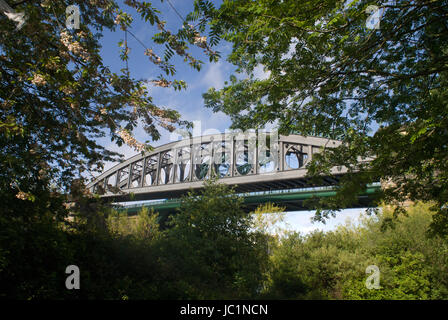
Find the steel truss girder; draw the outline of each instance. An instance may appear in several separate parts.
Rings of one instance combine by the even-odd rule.
[[[202,186],[203,180],[215,173],[222,183],[236,185],[245,190],[262,190],[269,186],[273,188],[284,188],[289,186],[306,185],[306,167],[314,154],[325,148],[333,148],[341,145],[340,141],[323,138],[294,135],[273,137],[264,132],[264,136],[251,133],[245,135],[241,134],[237,135],[217,134],[191,138],[169,143],[161,146],[150,152],[132,157],[101,174],[87,186],[92,193],[97,193],[104,197],[109,197],[119,201],[129,200],[129,194],[138,195],[137,199],[147,199],[174,196],[191,188],[196,189]],[[334,174],[342,174],[347,170],[343,168],[334,168]]]

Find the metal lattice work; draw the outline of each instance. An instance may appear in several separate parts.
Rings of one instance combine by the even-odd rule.
[[[319,152],[322,147],[334,147],[341,145],[339,141],[313,137],[303,137],[298,135],[278,136],[271,134],[227,134],[210,135],[173,142],[159,147],[149,153],[137,155],[103,173],[88,185],[91,192],[99,194],[103,197],[111,197],[118,201],[129,199],[129,195],[133,193],[133,199],[154,199],[164,197],[171,198],[176,197],[190,190],[202,187],[204,180],[212,176],[216,176],[224,183],[238,186],[237,190],[244,192],[261,191],[312,186],[306,177],[306,165],[315,153]],[[335,168],[334,174],[344,174],[344,168]],[[327,183],[334,184],[334,179]]]

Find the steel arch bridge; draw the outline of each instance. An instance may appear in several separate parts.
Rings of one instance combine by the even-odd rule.
[[[321,178],[322,182],[317,185],[307,175],[306,166],[316,153],[321,152],[323,148],[333,148],[341,145],[340,141],[316,137],[305,137],[298,135],[279,136],[271,133],[252,133],[214,134],[191,138],[165,144],[149,152],[132,157],[101,174],[87,186],[91,192],[115,202],[121,202],[160,199],[176,199],[190,190],[203,188],[203,181],[214,173],[221,183],[235,186],[236,191],[240,193],[270,192],[279,190],[304,189],[319,187],[328,187],[337,185],[340,176],[347,172],[346,167],[336,167],[331,169],[331,176]]]

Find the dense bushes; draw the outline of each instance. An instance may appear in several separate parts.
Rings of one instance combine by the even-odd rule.
[[[431,213],[428,206],[420,204],[408,209],[408,216],[401,217],[393,224],[384,230],[385,223],[392,214],[390,209],[384,208],[382,214],[376,217],[365,217],[359,225],[345,225],[329,233],[315,232],[308,235],[292,234],[280,241],[271,256],[271,269],[269,275],[269,288],[265,294],[273,298],[301,299],[312,298],[343,299],[447,299],[448,278],[446,270],[448,259],[448,246],[446,240],[435,237],[429,238],[427,232],[431,219]],[[369,265],[376,265],[380,272],[380,289],[368,289],[366,285],[367,276],[366,269]]]
[[[16,219],[1,219],[0,249],[0,296],[4,298],[33,299],[60,299],[71,298],[94,299],[199,299],[254,298],[260,291],[268,259],[265,236],[251,230],[251,215],[242,211],[242,199],[238,197],[227,187],[209,182],[203,192],[185,197],[178,213],[170,218],[169,227],[160,231],[157,221],[157,215],[145,209],[135,218],[130,219],[123,213],[97,211],[94,216],[88,209],[92,205],[83,204],[84,210],[82,214],[77,214],[73,222],[36,219],[32,224]],[[66,290],[65,285],[65,267],[73,264],[79,267],[81,275],[81,290]]]
[[[256,219],[242,210],[242,200],[225,186],[208,182],[206,187],[200,194],[191,194],[184,198],[179,212],[170,219],[167,229],[159,229],[158,215],[145,209],[132,219],[123,214],[105,211],[99,206],[89,206],[97,211],[77,215],[70,223],[52,218],[48,210],[25,205],[17,213],[0,215],[0,297],[23,299],[238,299],[242,298],[299,299],[446,299],[448,295],[448,244],[445,238],[429,237],[427,232],[432,216],[428,206],[420,204],[409,209],[408,214],[389,224],[393,211],[385,207],[379,216],[364,217],[361,223],[342,226],[331,232],[316,232],[306,235],[292,233],[275,236],[267,234],[270,222],[278,220],[260,216],[264,209],[257,211]],[[65,268],[70,264],[78,265],[81,273],[81,290],[66,290],[65,285]],[[380,289],[366,288],[366,267],[375,264],[380,270]]]

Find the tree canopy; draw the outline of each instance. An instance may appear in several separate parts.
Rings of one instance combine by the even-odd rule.
[[[362,191],[368,183],[381,180],[391,182],[380,195],[381,199],[399,204],[406,200],[434,200],[441,215],[434,218],[442,221],[446,215],[446,205],[448,197],[448,86],[448,48],[447,1],[378,1],[372,12],[371,1],[357,0],[349,1],[327,0],[296,1],[292,0],[272,1],[224,0],[218,8],[211,1],[197,0],[196,11],[204,23],[209,23],[212,36],[218,36],[232,43],[233,48],[227,59],[239,68],[222,90],[211,88],[204,96],[206,106],[216,111],[222,111],[232,118],[234,127],[245,129],[262,127],[267,123],[277,123],[281,133],[323,136],[343,140],[343,144],[336,149],[321,153],[312,160],[309,172],[313,175],[326,173],[332,166],[346,166],[351,173],[343,180],[337,196],[325,204],[331,209],[336,209]],[[371,27],[373,18],[380,19],[376,29]],[[373,159],[367,165],[359,159]],[[264,77],[259,77],[261,67],[264,71]],[[360,169],[363,173],[353,174]]]
[[[35,200],[36,185],[52,185],[57,191],[66,190],[73,186],[73,180],[84,178],[89,173],[102,170],[104,161],[119,160],[119,154],[106,149],[98,140],[108,136],[119,145],[125,143],[137,150],[142,152],[151,148],[151,142],[159,139],[162,128],[172,132],[177,127],[191,127],[191,123],[181,120],[180,114],[175,110],[155,105],[150,94],[151,86],[170,87],[179,90],[187,87],[184,81],[174,79],[176,69],[171,61],[173,57],[180,56],[195,69],[200,70],[203,62],[191,55],[191,46],[199,47],[210,60],[215,60],[218,54],[210,48],[206,37],[200,36],[202,30],[184,21],[178,31],[169,30],[161,12],[146,1],[125,1],[121,3],[111,0],[79,1],[9,1],[9,5],[17,12],[25,13],[25,23],[18,29],[16,22],[2,13],[0,19],[0,105],[0,175],[2,179],[2,190],[8,190],[21,200]],[[132,30],[133,21],[140,19],[146,23],[153,37],[152,43],[142,44],[141,54],[148,56],[148,63],[159,67],[160,75],[155,74],[153,79],[135,79],[129,71],[128,64],[129,54],[128,37],[135,36]],[[122,39],[118,44],[121,48],[120,57],[125,67],[119,72],[112,71],[100,55],[101,39],[106,31],[118,31]],[[66,28],[67,7],[77,5],[80,12],[79,28]],[[146,143],[138,141],[133,137],[132,131],[140,123],[149,137]]]

